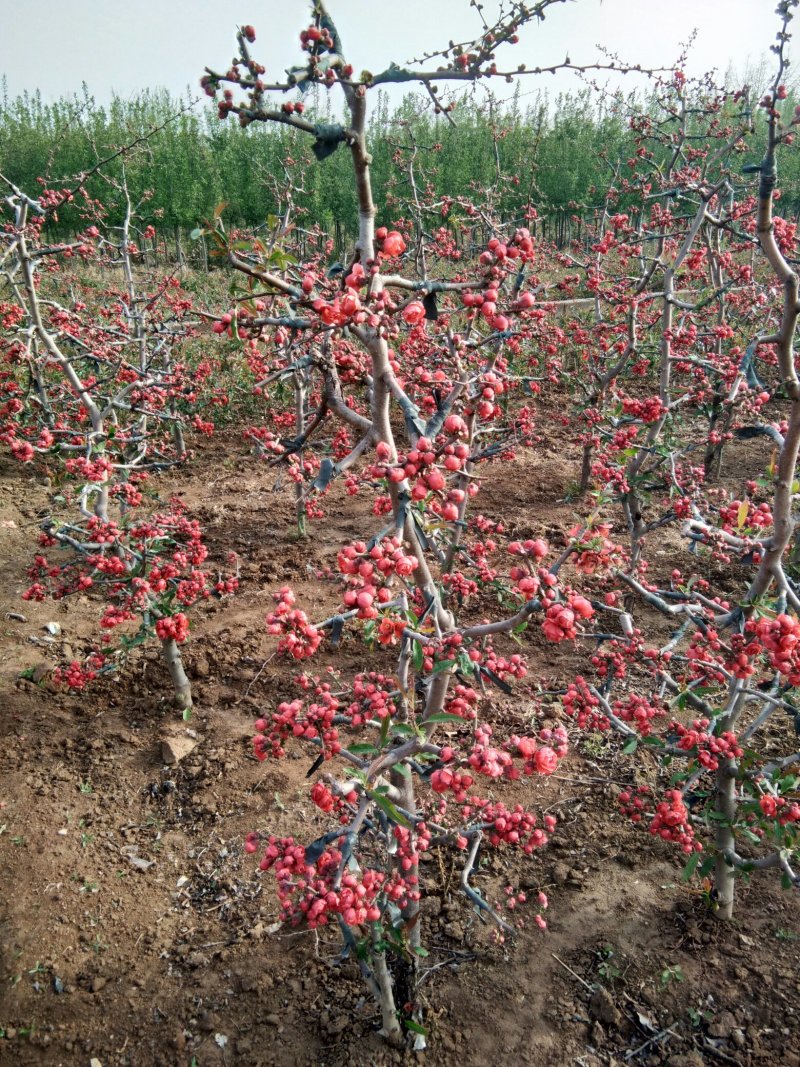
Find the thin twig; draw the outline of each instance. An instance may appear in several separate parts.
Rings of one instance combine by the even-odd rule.
[[[555,953],[551,953],[551,956],[567,971],[582,984],[585,988],[591,992],[594,992],[594,987],[579,975]]]
[[[258,671],[247,687],[243,695],[236,703],[237,705],[241,703],[244,698],[248,696],[252,687],[259,679],[268,664],[275,658],[276,652],[273,652],[262,664]]]
[[[625,1053],[625,1060],[631,1059],[639,1054],[644,1050],[654,1043],[669,1035],[674,1036],[680,1036],[671,1028],[677,1024],[674,1021],[670,1026],[661,1031],[646,1041],[636,1049],[632,1049]]]

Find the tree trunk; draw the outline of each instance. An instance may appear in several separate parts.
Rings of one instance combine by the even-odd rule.
[[[175,253],[176,262],[179,268],[183,268],[185,265],[185,258],[182,247],[181,240],[181,234],[179,225],[174,227]]]
[[[716,823],[715,838],[715,847],[717,854],[715,868],[716,917],[721,920],[731,920],[733,913],[735,886],[735,869],[725,858],[735,847],[734,835],[731,826],[736,813],[735,772],[735,761],[731,759],[721,760],[716,775],[715,812],[721,820]]]
[[[185,712],[191,709],[192,705],[191,687],[183,666],[180,649],[176,641],[171,638],[161,642],[163,657],[171,678],[174,690],[174,704]]]

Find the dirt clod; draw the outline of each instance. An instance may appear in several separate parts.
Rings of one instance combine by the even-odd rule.
[[[161,757],[164,763],[172,766],[177,764],[196,749],[199,741],[183,734],[165,736],[161,741]]]
[[[622,1017],[606,987],[598,986],[592,994],[589,1004],[589,1012],[593,1018],[610,1026],[619,1027]]]

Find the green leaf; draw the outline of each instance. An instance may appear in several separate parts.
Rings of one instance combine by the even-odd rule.
[[[276,266],[281,269],[285,269],[286,267],[298,263],[295,257],[281,249],[275,248],[267,259],[267,263],[271,265]]]
[[[404,1022],[405,1027],[413,1032],[427,1037],[428,1032],[426,1028],[410,1019],[406,1019]]]
[[[681,880],[684,882],[688,882],[694,874],[700,860],[701,853],[697,852],[694,852],[689,859],[682,871]]]
[[[412,659],[415,670],[420,671],[423,669],[424,661],[424,653],[421,644],[417,641],[413,642]]]
[[[622,752],[625,754],[631,754],[637,750],[639,741],[638,737],[630,737],[623,747]]]
[[[461,671],[466,674],[473,674],[476,670],[476,665],[470,657],[468,653],[462,649],[459,651],[458,658],[458,666]]]
[[[456,661],[451,659],[447,660],[442,660],[435,663],[432,672],[434,675],[448,670],[454,666]]]
[[[134,637],[129,638],[124,635],[120,635],[120,647],[127,651],[129,651],[141,645],[148,639],[148,635],[146,631],[140,631]]]
[[[700,877],[706,877],[714,867],[716,861],[714,855],[706,855],[700,867],[699,873]]]
[[[429,723],[456,722],[463,724],[466,721],[463,717],[456,714],[443,712],[441,713],[435,713],[431,715],[424,720],[423,725]]]
[[[377,754],[379,750],[374,745],[367,743],[359,743],[349,746],[348,747],[348,751],[357,755],[364,755],[368,754],[373,755]]]
[[[377,791],[367,791],[367,795],[381,808],[391,821],[406,828],[411,829],[413,828],[412,824],[395,806],[388,798]]]
[[[388,715],[382,720],[379,738],[379,747],[382,748],[384,747],[388,738],[390,726],[391,726],[391,716]]]

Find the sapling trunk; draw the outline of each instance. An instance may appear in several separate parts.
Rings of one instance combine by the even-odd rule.
[[[402,1028],[399,1021],[394,995],[392,980],[387,962],[385,949],[377,947],[380,935],[376,927],[373,927],[371,961],[380,996],[379,998],[382,1018],[382,1035],[388,1043],[397,1048],[403,1048],[405,1043]]]
[[[172,432],[173,442],[177,455],[179,459],[185,459],[187,454],[183,429],[183,424],[179,414],[176,398],[172,395],[169,402],[169,411],[172,418]],[[171,350],[167,347],[164,354],[163,363],[165,374],[168,376],[172,374],[172,369]]]
[[[721,471],[724,436],[729,428],[733,416],[732,404],[725,405],[729,392],[724,379],[720,378],[715,382],[711,411],[709,419],[709,439],[704,456],[704,469],[706,481],[718,480]],[[709,284],[715,292],[720,294],[717,305],[717,326],[724,326],[726,319],[725,299],[723,294],[724,280],[720,259],[720,234],[717,229],[710,234],[707,227],[703,234],[708,258]],[[718,335],[715,340],[713,353],[717,364],[721,364],[723,353],[722,335]],[[729,399],[735,399],[736,385]],[[712,434],[716,431],[717,439],[712,443]]]
[[[173,637],[161,642],[162,654],[172,682],[174,691],[174,702],[177,707],[184,711],[190,710],[192,706],[191,686],[184,669],[179,645]]]
[[[716,853],[714,886],[715,892],[715,916],[721,920],[731,920],[733,913],[735,886],[735,867],[726,859],[735,849],[735,840],[732,827],[736,812],[736,761],[729,758],[721,759],[716,774],[715,813],[718,817],[714,838]]]
[[[715,795],[714,810],[716,818],[714,843],[716,852],[715,877],[716,917],[723,921],[732,919],[735,891],[735,869],[728,858],[735,850],[735,838],[733,828],[737,807],[736,793],[737,761],[731,757],[720,757],[715,780]],[[744,683],[737,679],[732,685],[726,711],[717,724],[720,733],[736,731],[738,721],[745,704]]]
[[[405,1015],[412,1010],[417,998],[419,951],[422,945],[420,901],[416,899],[409,901],[402,910],[402,917],[408,954],[394,956],[392,970],[395,976],[395,988]],[[416,805],[412,773],[407,768],[405,774],[393,769],[390,775],[390,782],[399,795],[399,805],[411,814],[416,815]],[[396,856],[394,862],[401,876],[408,880],[412,880],[415,887],[419,888],[419,863],[414,861],[409,869],[403,869]]]
[[[174,229],[175,251],[175,261],[179,268],[183,268],[185,265],[185,259],[181,242],[181,232],[179,226],[175,226]]]
[[[708,482],[715,481],[719,478],[722,460],[722,441],[711,442],[711,436],[717,428],[723,413],[724,391],[724,384],[717,383],[714,390],[711,411],[709,418],[709,441],[705,448],[703,465],[705,478]]]
[[[306,375],[299,373],[294,373],[295,416],[295,430],[297,438],[301,438],[306,428],[305,414],[307,393],[307,382]],[[302,537],[306,536],[307,531],[304,484],[302,478],[295,483],[295,505],[298,534]],[[302,471],[303,457],[303,452],[302,448],[297,451],[298,462]]]
[[[417,815],[413,778],[410,769],[403,767],[403,770],[393,769],[390,776],[390,782],[399,795],[399,803],[401,807],[412,815]],[[412,900],[407,904],[402,913],[406,928],[409,946],[413,952],[420,947],[421,943],[419,900]],[[417,886],[419,875],[419,865],[415,862],[409,870],[399,871],[406,878],[411,877],[417,879]]]
[[[593,455],[593,444],[586,442],[583,447],[579,488],[581,494],[587,492],[591,484],[591,479]]]

